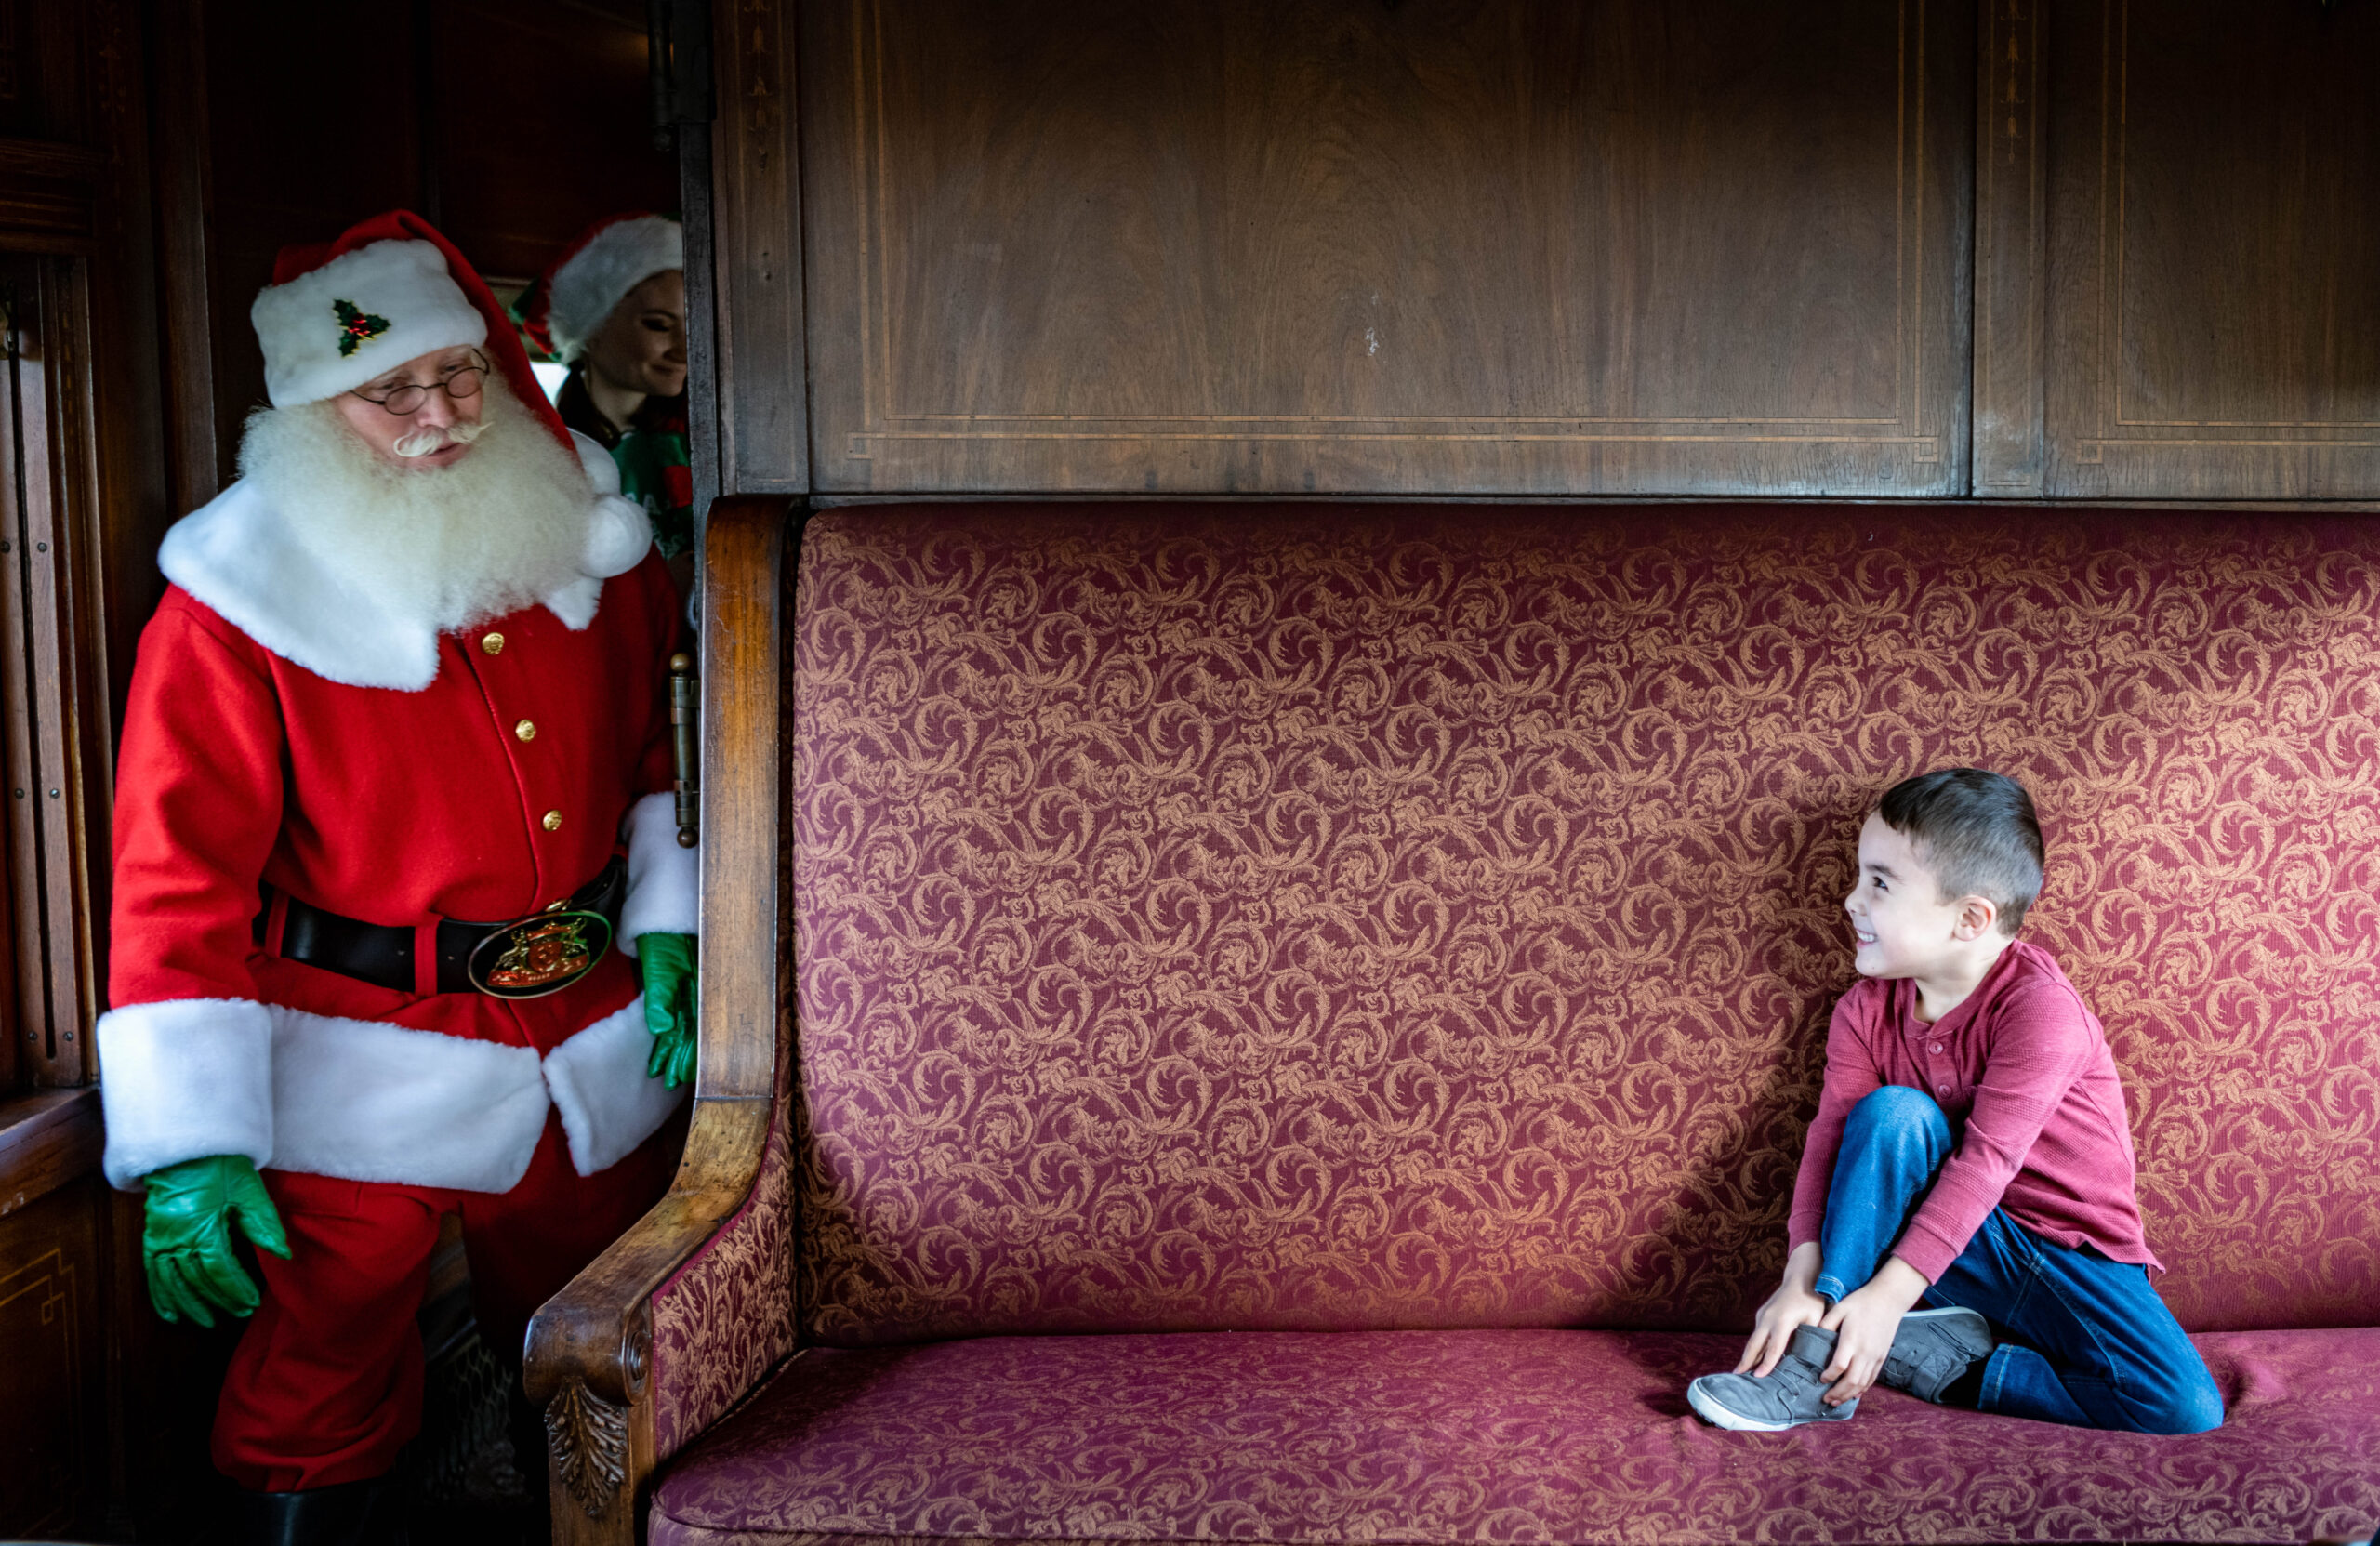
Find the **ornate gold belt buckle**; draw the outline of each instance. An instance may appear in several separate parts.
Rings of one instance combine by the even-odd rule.
[[[569,909],[567,902],[493,930],[473,950],[466,964],[467,976],[479,991],[499,998],[522,1000],[561,991],[591,971],[612,942],[613,926],[602,913]]]

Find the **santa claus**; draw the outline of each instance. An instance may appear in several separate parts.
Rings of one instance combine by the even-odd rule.
[[[159,561],[172,586],[140,641],[117,780],[110,1012],[99,1024],[110,1180],[148,1195],[144,1250],[153,1304],[166,1318],[252,1315],[227,1378],[213,1434],[216,1464],[247,1492],[253,1539],[347,1539],[419,1418],[423,1363],[415,1320],[443,1214],[461,1216],[483,1334],[499,1353],[517,1351],[529,1315],[658,1197],[672,1161],[669,1120],[692,1068],[694,855],[677,843],[668,753],[667,661],[680,641],[679,610],[642,511],[621,498],[611,456],[562,427],[493,297],[455,249],[413,215],[371,219],[324,248],[288,251],[253,309],[272,403],[247,425],[238,482],[169,532]],[[233,1253],[234,1227],[259,1248],[260,1288]]]

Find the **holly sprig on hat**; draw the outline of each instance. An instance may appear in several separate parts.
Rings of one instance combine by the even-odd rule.
[[[390,324],[385,317],[364,311],[352,302],[345,299],[333,299],[334,311],[343,331],[337,350],[342,359],[350,356],[360,345],[386,332]]]

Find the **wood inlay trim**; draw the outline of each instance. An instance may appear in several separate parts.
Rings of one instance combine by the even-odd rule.
[[[871,442],[1052,441],[1296,442],[1832,444],[1908,446],[1918,464],[1941,460],[1942,432],[1927,429],[1924,378],[1926,0],[1901,0],[1897,8],[1894,249],[1895,297],[1890,416],[1701,417],[1616,416],[1573,414],[1521,416],[1084,415],[897,411],[890,294],[891,128],[886,116],[883,0],[852,0],[852,186],[872,205],[856,223],[861,296],[857,317],[863,426],[846,435],[847,456],[866,461]],[[1668,426],[1724,431],[1739,425],[1769,433],[1670,433]],[[1562,426],[1614,426],[1590,433]]]
[[[2042,0],[1984,0],[1978,90],[1975,311],[1975,484],[1980,489],[2034,497],[2043,491],[2046,443],[2045,348],[2047,282],[2047,181],[2042,118]]]
[[[2101,222],[2099,333],[2100,434],[2092,438],[2101,444],[2152,444],[2165,446],[2302,446],[2354,448],[2380,445],[2380,439],[2314,437],[2256,441],[2228,437],[2125,437],[2111,431],[2122,429],[2360,430],[2380,429],[2380,419],[2267,420],[2199,420],[2133,418],[2126,415],[2123,398],[2127,374],[2125,287],[2131,0],[2105,0],[2103,17],[2112,11],[2115,25],[2102,27],[2102,46],[2114,48],[2113,59],[2102,67]],[[2114,248],[2112,271],[2107,262],[2105,205],[2110,179],[2114,189]],[[2106,106],[2111,73],[2114,96],[2112,115]],[[2113,350],[2108,348],[2110,311],[2113,318]]]

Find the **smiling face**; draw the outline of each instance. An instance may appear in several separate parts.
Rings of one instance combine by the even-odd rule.
[[[651,275],[627,293],[586,348],[585,363],[621,391],[663,397],[674,396],[684,389],[686,371],[683,271],[671,270]]]
[[[1858,875],[1844,904],[1855,933],[1857,970],[1864,976],[1888,979],[1924,978],[1942,972],[1990,934],[1997,910],[1988,899],[1971,895],[1944,901],[1937,874],[1909,838],[1871,813],[1858,836]]]

